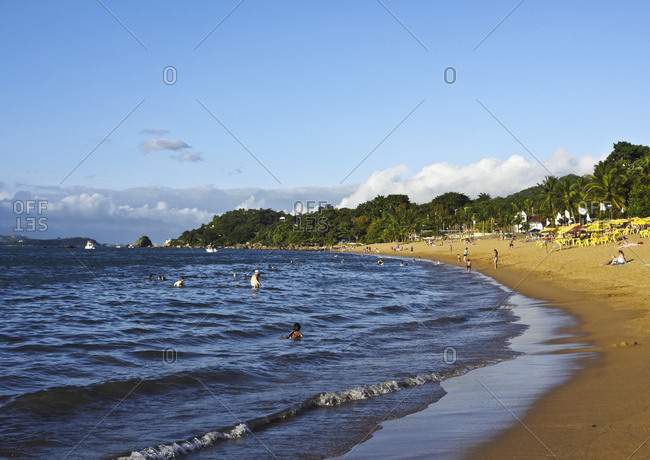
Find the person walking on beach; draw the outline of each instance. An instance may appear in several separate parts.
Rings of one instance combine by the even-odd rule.
[[[472,260],[468,259],[466,261],[466,273],[470,273],[471,271],[471,261]]]
[[[261,282],[260,284],[259,277],[260,273],[259,270],[255,270],[254,274],[252,275],[251,280],[250,282],[253,290],[258,290],[261,286]]]
[[[495,248],[494,250],[494,268],[497,269],[498,267],[498,252]]]
[[[461,263],[461,259],[460,254],[457,254],[457,259],[459,264]]]
[[[509,248],[513,248],[514,246],[514,238],[512,238],[509,244]]]
[[[468,248],[466,247],[463,253],[463,261],[466,262],[467,260],[468,252]]]

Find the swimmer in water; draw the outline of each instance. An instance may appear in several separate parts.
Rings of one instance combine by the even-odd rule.
[[[184,285],[184,277],[181,276],[179,280],[174,283],[174,287],[183,287]]]
[[[149,276],[149,281],[153,281],[154,277],[153,273],[152,275],[151,273]]]
[[[258,290],[261,286],[261,282],[260,284],[259,277],[260,273],[259,270],[255,270],[254,274],[252,275],[251,280],[250,282],[253,290]]]
[[[303,334],[300,332],[301,326],[298,322],[293,325],[293,329],[292,332],[288,335],[282,336],[286,339],[299,339],[303,338]]]
[[[236,279],[237,277],[237,273],[233,273],[233,278]]]
[[[384,263],[382,259],[379,259],[377,262],[378,265],[383,265]]]

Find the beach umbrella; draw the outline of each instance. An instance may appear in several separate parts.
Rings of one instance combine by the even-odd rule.
[[[566,232],[567,233],[577,233],[585,230],[586,227],[585,227],[581,225],[576,225],[571,229]]]
[[[578,224],[576,225],[574,225],[563,227],[559,230],[558,229],[558,233],[562,234],[572,232],[581,226]]]
[[[546,227],[541,230],[544,232],[553,232],[553,233],[557,232],[558,229],[554,227]]]

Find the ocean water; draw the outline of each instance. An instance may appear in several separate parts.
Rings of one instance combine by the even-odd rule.
[[[422,409],[445,396],[440,381],[517,356],[508,343],[525,330],[512,311],[514,301],[508,290],[478,274],[464,274],[462,268],[411,259],[402,267],[399,259],[384,258],[386,264],[378,267],[375,256],[313,252],[222,250],[212,254],[196,249],[85,249],[0,247],[0,267],[4,275],[0,290],[0,457],[19,458],[106,459],[323,458],[340,454],[367,437],[380,422]],[[262,288],[255,292],[241,275],[260,269]],[[304,339],[295,341],[283,339],[295,322],[301,323]],[[167,276],[167,281],[149,281],[149,274]],[[184,288],[174,288],[172,283],[184,275]]]

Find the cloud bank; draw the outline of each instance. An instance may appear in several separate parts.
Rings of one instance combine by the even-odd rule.
[[[576,157],[561,149],[541,163],[515,154],[507,159],[486,158],[466,166],[444,162],[428,165],[410,176],[408,167],[401,165],[375,172],[364,183],[323,187],[312,186],[265,189],[250,187],[223,190],[210,185],[178,189],[159,187],[145,187],[115,190],[52,186],[48,187],[0,184],[0,234],[20,233],[33,238],[51,238],[70,236],[80,236],[94,238],[101,242],[116,243],[134,242],[142,235],[147,235],[156,243],[163,243],[166,239],[177,237],[185,230],[198,227],[212,219],[213,215],[236,209],[271,208],[289,213],[298,208],[310,208],[309,203],[323,203],[352,208],[377,196],[399,193],[406,194],[415,202],[424,203],[445,192],[454,191],[465,193],[474,199],[481,191],[494,196],[504,196],[538,184],[549,172],[559,176],[571,173],[581,175],[593,172],[593,164],[602,159],[589,156]],[[43,214],[35,217],[46,217],[48,226],[47,232],[24,233],[16,230],[16,221],[30,216],[17,214],[16,210],[28,207],[15,205],[26,203],[31,200],[43,200],[48,202]]]
[[[562,176],[570,173],[581,175],[593,172],[594,164],[603,159],[590,156],[574,157],[563,149],[559,149],[541,164],[533,159],[527,159],[519,155],[514,155],[504,160],[496,158],[486,158],[468,165],[461,165],[442,162],[426,166],[412,176],[408,176],[409,168],[402,165],[373,173],[368,180],[358,186],[355,192],[341,201],[338,206],[352,208],[379,195],[396,194],[407,194],[413,202],[421,203],[426,202],[443,193],[453,191],[464,193],[473,198],[483,191],[493,196],[505,196],[535,185],[543,180],[546,175]]]

